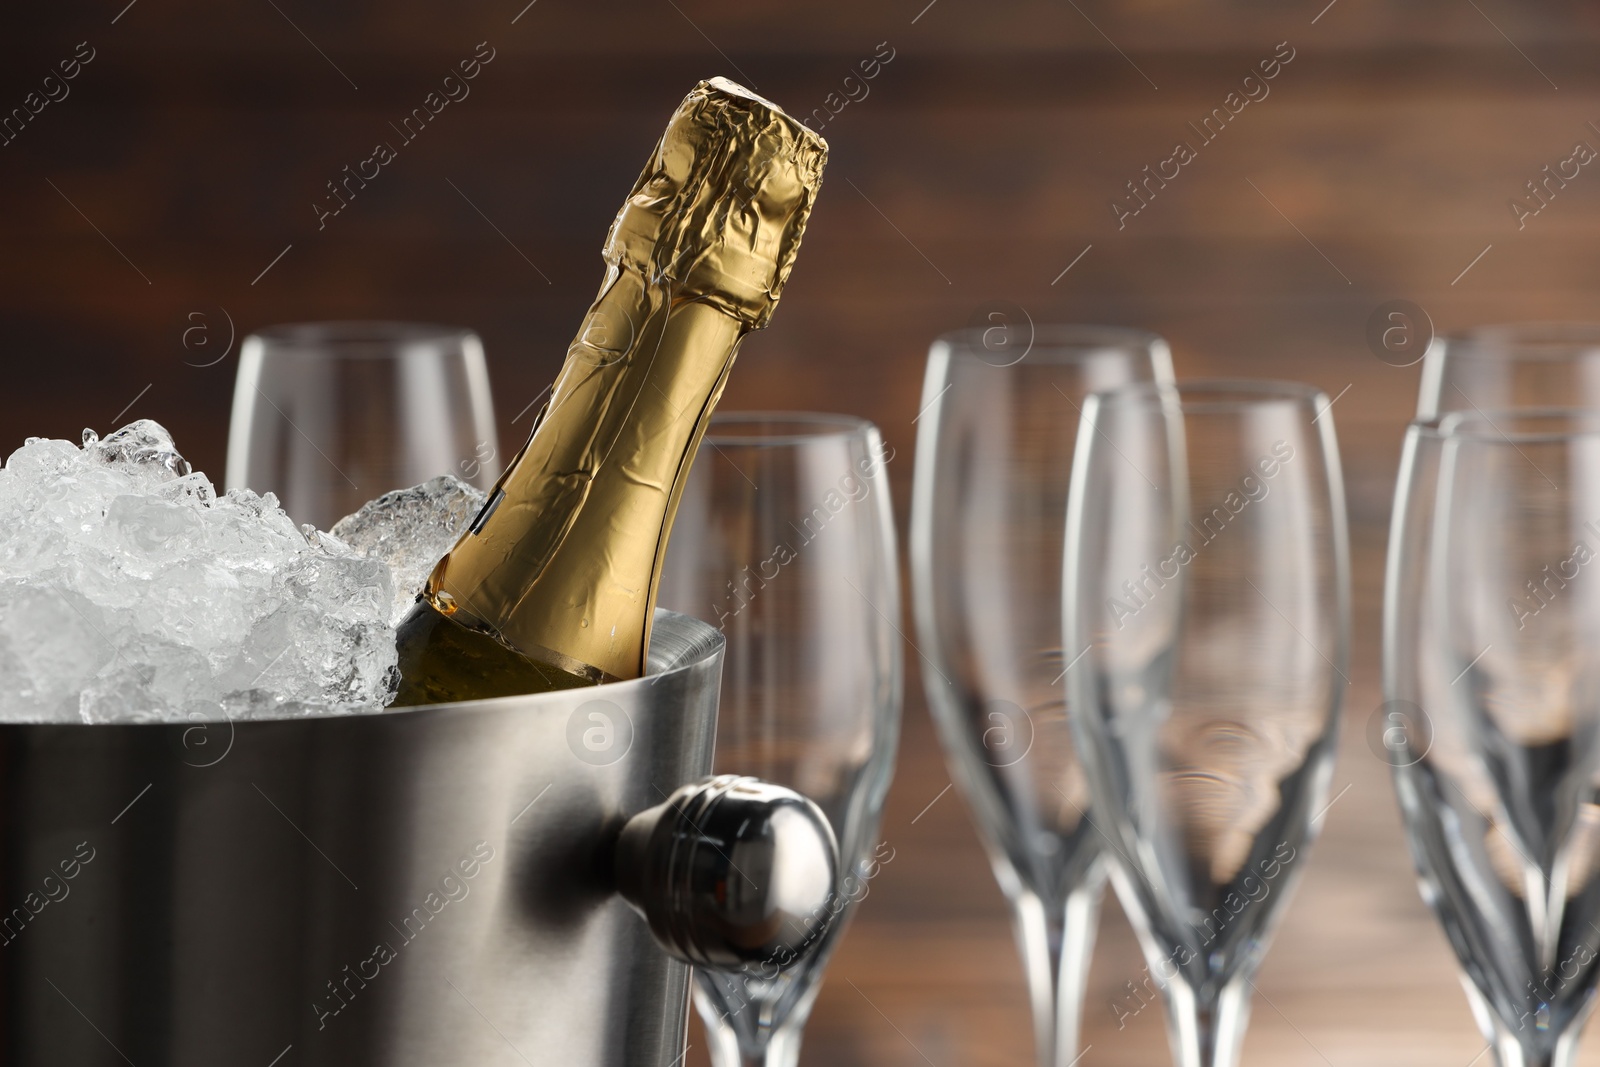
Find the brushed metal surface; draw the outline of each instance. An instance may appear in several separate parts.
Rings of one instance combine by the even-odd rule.
[[[6,1065],[437,1067],[448,1064],[667,1067],[682,1055],[689,969],[657,948],[645,923],[613,892],[610,854],[623,822],[711,770],[722,636],[702,622],[662,611],[657,618],[648,677],[595,688],[349,717],[206,725],[0,725],[0,1048]]]

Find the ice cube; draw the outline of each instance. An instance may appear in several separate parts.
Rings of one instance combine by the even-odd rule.
[[[179,454],[169,433],[160,425],[150,420],[139,420],[119,430],[102,440],[90,430],[84,431],[84,452],[94,455],[103,463],[129,470],[137,470],[149,477],[160,481],[191,474],[190,464]]]
[[[107,632],[112,625],[100,608],[75,591],[61,588],[49,579],[37,585],[10,578],[0,583],[0,716],[12,721],[70,720],[77,717],[79,692],[98,677],[117,653]]]
[[[338,522],[330,529],[332,535],[370,558],[384,562],[394,574],[394,593],[389,621],[396,624],[411,607],[437,561],[454,545],[461,533],[484,504],[486,493],[452,475],[444,475],[413,487],[384,494]]]
[[[4,721],[203,721],[376,709],[391,700],[396,682],[394,635],[389,619],[395,595],[388,567],[325,534],[298,529],[272,497],[239,490],[219,497],[205,475],[191,471],[164,427],[142,419],[102,439],[86,430],[82,446],[32,437],[0,467],[0,707]]]

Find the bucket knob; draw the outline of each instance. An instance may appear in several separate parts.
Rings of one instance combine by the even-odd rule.
[[[657,941],[669,954],[699,967],[734,971],[753,965],[780,969],[800,958],[820,937],[830,920],[838,867],[838,846],[826,817],[812,801],[792,790],[748,777],[724,775],[680,788],[662,804],[633,816],[623,828],[614,853],[618,891],[647,921]]]

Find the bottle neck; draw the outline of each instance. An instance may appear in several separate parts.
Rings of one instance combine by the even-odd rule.
[[[427,590],[435,606],[466,625],[491,631],[519,651],[600,680],[635,677],[643,672],[660,568],[670,528],[695,451],[725,385],[739,342],[750,327],[709,302],[674,303],[667,285],[649,285],[638,272],[614,269],[569,353],[546,412],[522,452],[506,471],[471,529],[435,569]]]

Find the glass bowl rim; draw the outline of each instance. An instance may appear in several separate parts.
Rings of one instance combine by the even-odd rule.
[[[1466,441],[1476,444],[1489,444],[1516,447],[1522,444],[1543,444],[1600,436],[1600,412],[1591,409],[1544,407],[1537,408],[1452,411],[1429,419],[1413,420],[1407,431],[1443,441]],[[1497,423],[1495,416],[1504,421],[1581,420],[1586,424],[1568,430],[1543,430],[1508,428]]]
[[[1015,366],[1027,361],[1035,365],[1058,365],[1086,361],[1108,351],[1164,353],[1170,349],[1166,340],[1155,332],[1136,327],[1104,324],[1056,322],[1033,323],[1030,318],[1031,337],[1024,349],[1024,354],[1007,363],[993,358],[997,354],[982,343],[983,334],[998,327],[969,326],[940,334],[933,342],[933,348],[945,347],[953,357],[982,363],[999,368]]]
[[[719,411],[713,413],[704,440],[713,444],[743,447],[776,447],[791,446],[805,442],[850,437],[870,438],[876,434],[877,426],[867,419],[851,414],[808,411],[750,410]],[[757,426],[762,424],[788,427],[787,432],[764,433],[727,432],[721,428],[740,425]]]
[[[1531,320],[1523,322],[1489,324],[1471,328],[1464,332],[1445,336],[1440,351],[1444,359],[1464,359],[1511,362],[1528,361],[1555,361],[1590,352],[1600,355],[1600,323],[1578,320]]]
[[[470,347],[482,345],[474,331],[465,327],[442,324],[383,319],[365,320],[351,319],[274,324],[254,330],[245,339],[245,343],[259,348],[263,357],[279,355],[313,355],[331,359],[386,358],[395,353],[369,350],[374,346],[391,346],[398,351],[425,345]]]
[[[1307,383],[1282,379],[1205,378],[1201,379],[1181,379],[1175,382],[1133,382],[1090,395],[1101,405],[1148,404],[1165,404],[1175,400],[1179,411],[1186,413],[1207,414],[1248,411],[1278,404],[1303,406],[1326,412],[1331,406],[1323,390]]]

